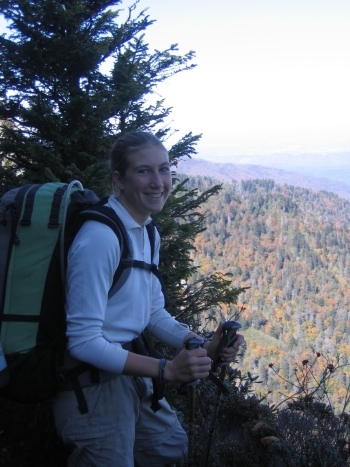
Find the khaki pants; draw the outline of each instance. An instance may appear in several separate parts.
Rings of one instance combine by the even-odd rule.
[[[70,445],[74,448],[68,462],[68,467],[134,467],[134,462],[141,467],[162,467],[169,463],[184,459],[187,453],[187,437],[178,420],[175,413],[163,398],[160,402],[162,408],[154,414],[150,407],[153,388],[151,378],[135,378],[121,375],[100,384],[83,389],[89,409],[89,413],[82,415],[78,410],[76,397],[73,391],[62,391],[55,396],[54,405],[54,413],[57,430],[64,443]]]

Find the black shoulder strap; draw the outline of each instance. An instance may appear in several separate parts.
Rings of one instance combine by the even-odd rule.
[[[152,273],[156,276],[159,281],[161,285],[161,289],[164,296],[165,309],[167,307],[169,302],[168,301],[165,284],[164,280],[158,268],[154,263],[155,241],[155,232],[158,231],[157,225],[156,225],[154,221],[153,221],[146,225],[146,226],[150,242],[151,248]]]
[[[152,272],[159,280],[164,297],[165,306],[168,304],[164,281],[157,266],[154,264],[155,242],[155,237],[156,226],[153,221],[145,226],[146,227],[150,242],[152,264],[147,263],[133,259],[131,249],[129,245],[129,239],[128,234],[122,221],[113,209],[101,204],[107,202],[104,198],[98,204],[83,211],[78,215],[75,224],[77,231],[86,220],[95,220],[105,224],[110,227],[117,236],[121,247],[121,258],[117,269],[114,275],[111,290],[115,287],[123,272],[127,268],[137,267]]]
[[[127,256],[129,256],[130,252],[128,239],[128,235],[124,225],[118,216],[112,208],[105,206],[95,205],[79,213],[76,220],[75,224],[75,228],[79,229],[84,222],[88,220],[95,220],[104,224],[110,227],[118,238],[120,243],[122,252],[127,251]]]
[[[147,232],[149,237],[151,250],[151,261],[153,264],[154,260],[155,244],[155,236],[156,224],[152,221],[146,225]]]
[[[121,252],[121,258],[117,269],[114,274],[111,289],[116,285],[123,271],[128,265],[128,261],[131,256],[131,251],[129,245],[129,238],[124,225],[113,209],[107,206],[98,204],[83,211],[77,216],[74,227],[78,230],[85,221],[90,220],[94,220],[102,223],[110,227],[118,238]]]

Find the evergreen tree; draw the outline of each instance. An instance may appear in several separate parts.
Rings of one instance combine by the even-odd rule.
[[[106,160],[110,146],[119,134],[135,129],[150,130],[163,140],[171,133],[171,128],[164,128],[164,121],[170,112],[161,99],[152,104],[148,101],[158,84],[176,73],[193,68],[194,51],[180,57],[176,43],[161,53],[157,50],[151,53],[144,39],[144,32],[153,22],[144,11],[137,13],[137,0],[126,12],[120,9],[121,1],[68,0],[64,1],[47,0],[27,1],[0,0],[1,12],[9,22],[10,36],[0,36],[0,51],[2,58],[2,67],[0,71],[0,117],[2,121],[0,147],[2,191],[15,184],[78,180],[101,195],[108,193]],[[204,227],[205,215],[198,212],[198,207],[219,190],[217,185],[199,196],[196,189],[188,190],[181,182],[176,188],[164,211],[157,217],[164,240],[162,251],[162,268],[165,273],[172,313],[182,308],[181,315],[183,319],[209,309],[219,302],[228,304],[234,302],[238,292],[230,287],[232,280],[216,275],[206,278],[204,286],[201,278],[186,299],[181,299],[184,285],[195,271],[190,255],[193,239]],[[188,133],[169,152],[173,166],[181,158],[195,153],[194,145],[200,137]],[[104,66],[109,59],[112,63],[108,72]]]
[[[135,13],[137,2],[129,8],[128,13],[118,8],[122,1],[56,0],[0,0],[0,10],[9,23],[11,34],[0,36],[0,51],[2,64],[0,72],[0,118],[4,123],[1,128],[0,149],[0,175],[3,192],[9,185],[48,181],[67,181],[75,177],[100,192],[107,190],[103,186],[107,154],[112,141],[119,133],[134,129],[150,129],[164,138],[171,129],[159,129],[170,112],[161,99],[151,104],[147,101],[158,84],[176,73],[193,67],[194,52],[178,56],[176,44],[163,51],[150,52],[144,40],[143,31],[153,23],[144,12]],[[108,60],[113,62],[111,71],[103,71]],[[183,140],[182,151],[186,155],[187,146]]]

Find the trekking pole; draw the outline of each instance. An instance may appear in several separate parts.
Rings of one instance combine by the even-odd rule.
[[[242,327],[241,324],[235,321],[228,321],[223,324],[223,333],[218,353],[220,354],[223,349],[227,347],[231,347],[237,338],[236,331]],[[222,393],[222,390],[219,386],[216,390],[216,395],[214,403],[212,420],[208,435],[208,441],[206,453],[205,458],[205,467],[207,467],[209,459],[212,443],[214,433],[219,411]],[[225,379],[227,366],[228,366],[230,362],[225,362],[219,357],[212,363],[212,371],[215,372],[220,366],[220,372],[219,379],[223,385]]]
[[[197,380],[186,383],[182,385],[185,389],[189,388],[189,416],[188,439],[188,463],[189,467],[193,467],[194,443],[195,415],[196,397],[196,386],[200,381],[198,378]],[[199,337],[191,337],[184,342],[186,349],[191,350],[203,346],[205,340]]]

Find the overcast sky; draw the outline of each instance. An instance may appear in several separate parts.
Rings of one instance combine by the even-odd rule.
[[[189,132],[204,133],[198,148],[199,156],[204,158],[244,154],[264,154],[282,151],[297,154],[305,152],[350,151],[350,0],[140,0],[138,9],[149,8],[148,15],[157,22],[147,29],[145,38],[151,49],[164,49],[171,44],[178,42],[180,53],[195,50],[197,69],[181,73],[159,87],[159,92],[174,109],[168,124],[180,130],[179,135]],[[128,6],[132,1],[124,1],[122,6]]]

